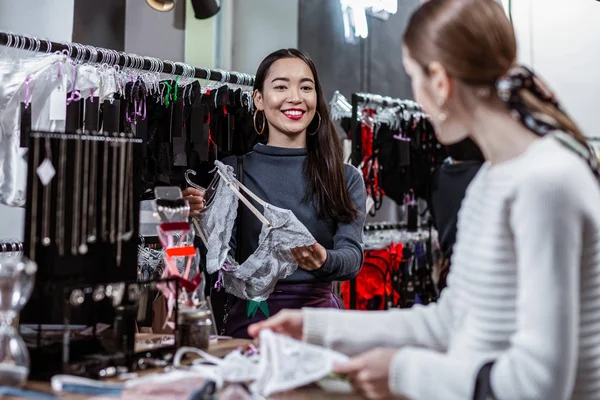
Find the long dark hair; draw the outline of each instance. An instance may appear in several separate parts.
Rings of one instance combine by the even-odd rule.
[[[308,55],[296,49],[282,49],[269,54],[259,65],[256,75],[254,88],[263,94],[264,82],[272,64],[280,59],[289,58],[298,58],[305,62],[311,70],[314,77],[317,96],[317,105],[316,110],[321,117],[321,123],[315,135],[307,135],[307,145],[308,155],[304,165],[304,171],[308,180],[308,190],[305,200],[315,202],[319,219],[343,223],[349,223],[357,219],[358,211],[350,197],[345,180],[342,143],[332,123],[314,62]],[[314,132],[318,125],[318,115],[308,125],[307,132]],[[264,136],[268,137],[268,124],[265,124]]]

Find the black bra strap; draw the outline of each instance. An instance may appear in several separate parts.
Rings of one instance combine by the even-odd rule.
[[[241,248],[242,246],[242,207],[238,207],[237,213],[236,228],[236,252],[235,257],[237,262],[241,264],[242,262],[241,258],[242,254]],[[237,178],[239,182],[243,184],[244,179],[243,164],[243,160],[242,156],[237,156]]]

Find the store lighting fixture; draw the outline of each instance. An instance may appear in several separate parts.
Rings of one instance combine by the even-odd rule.
[[[367,7],[374,13],[384,12],[388,14],[396,14],[398,10],[398,0],[365,0],[364,3],[367,3]]]
[[[391,15],[397,13],[398,7],[398,0],[340,0],[342,12],[345,38],[348,43],[357,43],[361,38],[364,39],[368,37],[368,29],[367,14],[386,20]]]
[[[147,4],[152,8],[157,11],[166,12],[173,10],[173,9],[175,5],[175,0],[146,0]]]

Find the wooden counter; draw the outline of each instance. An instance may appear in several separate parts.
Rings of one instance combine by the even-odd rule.
[[[271,396],[270,399],[283,400],[316,400],[337,399],[356,400],[363,398],[357,395],[328,393],[316,388],[311,387],[294,390],[294,391]],[[221,341],[210,346],[209,353],[218,357],[223,357],[231,351],[236,349],[238,346],[248,344],[247,340],[234,339],[230,340]],[[39,382],[31,381],[24,387],[27,389],[45,392],[52,392],[49,382]],[[88,395],[68,394],[60,394],[60,400],[86,400],[92,398]],[[156,372],[156,370],[149,369],[140,373],[140,374]],[[3,397],[9,399],[15,399],[15,397]]]

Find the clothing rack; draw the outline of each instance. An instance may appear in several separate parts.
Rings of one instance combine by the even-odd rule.
[[[343,283],[341,289],[342,295],[349,309],[376,309],[407,308],[415,304],[417,294],[421,304],[429,304],[437,299],[437,294],[433,285],[431,274],[433,262],[430,256],[432,247],[431,240],[431,232],[422,228],[416,231],[409,231],[401,224],[384,222],[369,224],[365,227],[365,246],[363,267],[356,279]],[[378,296],[383,302],[377,302]]]
[[[362,93],[353,93],[351,97],[351,109],[350,136],[352,145],[351,156],[351,164],[357,167],[361,164],[363,157],[361,124],[359,120],[359,106],[363,105],[367,105],[383,107],[403,107],[408,110],[422,111],[422,107],[417,103],[411,100],[405,100],[397,98],[393,98],[370,93]],[[356,309],[356,279],[350,280],[350,309]],[[338,95],[336,95],[334,100],[338,101]]]
[[[370,223],[366,223],[362,231],[367,232],[386,231],[393,230],[408,230],[409,228],[407,224],[403,222],[374,222]],[[417,227],[417,229],[421,229],[428,230],[429,228],[429,222],[421,222]]]
[[[387,230],[397,230],[406,229],[406,224],[402,223],[369,223],[364,226],[364,232],[382,231]]]
[[[395,98],[369,93],[354,93],[353,96],[353,100],[357,100],[358,103],[364,103],[371,104],[384,107],[398,107],[400,106],[409,108],[420,111],[423,109],[420,104],[412,100]]]
[[[353,93],[351,99],[352,112],[351,119],[351,135],[352,146],[351,163],[355,166],[359,166],[362,161],[362,151],[361,126],[358,119],[359,106],[364,104],[369,105],[375,105],[381,107],[403,107],[409,110],[422,111],[421,105],[411,100],[395,98],[368,93]]]
[[[122,52],[114,50],[67,42],[55,42],[30,36],[0,31],[0,45],[29,51],[50,53],[61,52],[77,61],[107,64],[107,65],[182,76],[190,76],[200,79],[250,86],[254,85],[254,76],[237,72],[231,72],[218,69],[214,70],[194,67],[187,64]]]
[[[0,240],[0,253],[11,253],[22,252],[23,250],[23,243],[21,242],[1,242]]]

